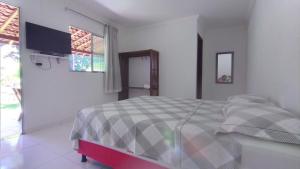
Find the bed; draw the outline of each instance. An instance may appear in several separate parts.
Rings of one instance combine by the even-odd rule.
[[[142,168],[147,169],[164,169],[168,168],[193,169],[201,168],[206,169],[223,169],[248,168],[247,166],[243,166],[242,162],[251,163],[248,159],[243,160],[243,156],[247,156],[247,150],[245,149],[247,142],[234,134],[218,133],[219,128],[225,118],[223,113],[223,109],[227,102],[161,97],[143,96],[122,101],[86,108],[77,113],[71,135],[73,146],[79,153],[83,155],[82,160],[85,161],[87,156],[115,169],[138,169]]]

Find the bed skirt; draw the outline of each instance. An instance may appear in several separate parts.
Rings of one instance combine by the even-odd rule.
[[[122,152],[114,149],[110,148],[97,144],[82,140],[79,140],[78,153],[91,158],[102,164],[112,168],[115,169],[168,169],[168,167],[164,166],[161,165],[156,162],[146,159],[132,155],[129,153]]]

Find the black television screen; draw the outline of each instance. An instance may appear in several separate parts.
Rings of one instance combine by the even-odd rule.
[[[26,22],[26,47],[29,49],[37,50],[45,53],[52,54],[71,54],[71,34],[64,32],[63,32],[49,28],[38,25],[32,23]]]

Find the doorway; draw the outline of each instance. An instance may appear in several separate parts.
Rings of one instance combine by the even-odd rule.
[[[203,64],[203,40],[199,34],[197,36],[198,41],[197,39],[197,90],[196,97],[197,99],[201,99],[202,97],[202,80]]]
[[[0,54],[1,78],[0,87],[1,97],[0,104],[1,108],[0,111],[1,139],[8,139],[21,134],[22,130],[22,119],[21,92],[21,77],[19,43],[19,8],[2,2],[0,2],[0,13],[1,17],[0,22]]]

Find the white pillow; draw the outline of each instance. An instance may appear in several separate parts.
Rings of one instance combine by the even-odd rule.
[[[231,103],[226,105],[226,109],[224,113],[226,114],[226,119],[220,127],[218,132],[225,133],[238,133],[251,136],[274,141],[287,143],[296,144],[300,145],[300,119],[293,114],[279,107],[268,104],[250,103]]]
[[[263,97],[252,95],[237,95],[235,96],[228,97],[227,101],[233,103],[256,103],[265,104],[269,104],[276,105],[268,99]]]
[[[226,104],[225,104],[223,108],[222,107],[222,111],[225,117],[229,117],[231,114],[235,113],[239,113],[247,109],[256,108],[254,109],[266,107],[268,108],[268,111],[275,113],[279,113],[277,112],[283,113],[292,114],[286,110],[283,109],[273,104],[265,104],[250,102],[230,102]],[[238,107],[242,107],[242,109],[241,111],[237,111],[236,108]]]

